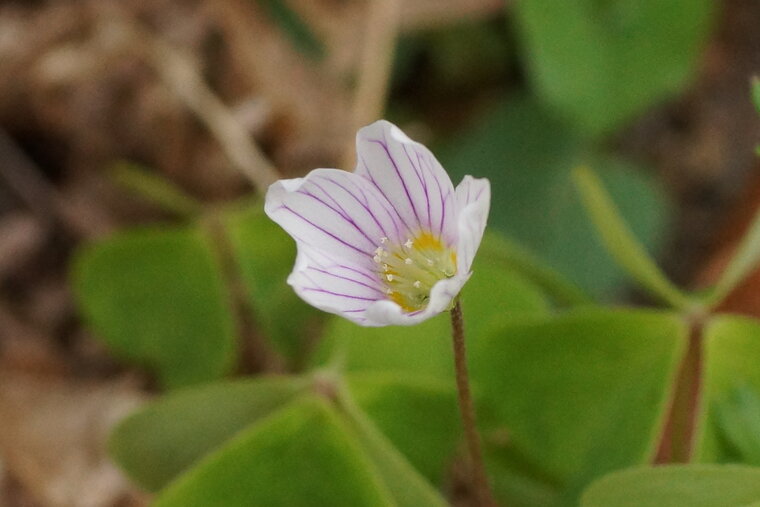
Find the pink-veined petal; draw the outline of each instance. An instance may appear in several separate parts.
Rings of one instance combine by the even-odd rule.
[[[297,257],[294,269],[287,281],[302,299],[313,306],[327,312],[339,315],[361,325],[369,325],[365,315],[367,308],[377,301],[386,297],[380,280],[376,274],[361,266],[344,261],[337,261],[325,253],[299,243]]]
[[[490,203],[490,188],[487,180],[477,180],[467,176],[455,191],[449,177],[429,150],[408,138],[401,130],[386,121],[379,121],[361,130],[357,135],[358,164],[354,174],[332,169],[316,169],[304,178],[280,181],[271,186],[267,194],[265,209],[268,216],[280,225],[296,240],[298,251],[295,267],[288,280],[300,297],[317,308],[342,316],[363,326],[408,325],[416,324],[448,309],[470,275],[470,268],[484,231]],[[428,233],[440,237],[445,245],[457,253],[457,269],[454,277],[441,279],[432,286],[426,306],[418,311],[406,311],[388,296],[412,297],[412,286],[390,288],[391,274],[385,280],[378,268],[381,256],[400,248],[411,248],[412,239]],[[405,263],[414,264],[411,254]],[[435,256],[426,261],[433,264]],[[420,289],[419,280],[413,287]]]
[[[408,325],[415,325],[449,309],[453,300],[459,293],[470,276],[469,272],[449,278],[443,279],[437,282],[431,290],[428,304],[422,311],[407,313],[395,302],[387,300],[379,300],[368,307],[365,315],[366,321],[361,324],[367,326]]]
[[[442,236],[450,245],[456,241],[455,203],[454,188],[448,175],[434,156],[426,147],[412,140],[396,126],[384,120],[380,120],[360,130],[357,135],[357,165],[355,173],[368,179],[387,198],[411,233],[426,231]]]
[[[404,234],[396,213],[379,191],[364,178],[336,169],[316,169],[303,178],[279,181],[272,185],[267,193],[265,208],[267,215],[281,226],[301,244],[329,253],[336,259],[344,259],[354,264],[371,268],[374,251],[385,236],[397,241]]]
[[[456,192],[458,215],[458,237],[457,254],[458,272],[469,272],[473,261],[482,239],[488,218],[490,206],[490,183],[486,178],[476,179],[467,175],[457,187]]]

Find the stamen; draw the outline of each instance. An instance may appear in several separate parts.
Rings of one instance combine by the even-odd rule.
[[[406,312],[412,312],[424,309],[430,300],[430,291],[438,281],[455,276],[457,271],[456,262],[456,252],[442,241],[440,237],[428,232],[423,231],[409,238],[403,243],[391,243],[387,237],[380,238],[381,245],[376,249],[373,259],[377,266],[377,273],[384,286],[384,291],[390,300],[396,302]]]

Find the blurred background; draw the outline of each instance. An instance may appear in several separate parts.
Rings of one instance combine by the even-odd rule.
[[[596,240],[570,184],[570,169],[586,163],[600,174],[632,228],[678,284],[695,289],[713,280],[760,204],[757,145],[760,140],[760,122],[750,98],[750,76],[760,73],[760,3],[755,0],[586,0],[566,3],[541,0],[138,0],[4,0],[0,2],[0,506],[141,505],[145,500],[108,461],[101,445],[111,426],[156,388],[148,375],[114,358],[83,319],[72,291],[71,266],[82,246],[138,225],[178,225],[230,203],[254,200],[278,177],[294,177],[317,167],[353,168],[353,139],[357,128],[384,116],[432,149],[457,182],[464,173],[487,177],[493,182],[492,226],[601,301],[648,303],[633,291]],[[760,274],[732,294],[726,309],[760,316]],[[252,350],[244,372],[254,373],[268,368]]]

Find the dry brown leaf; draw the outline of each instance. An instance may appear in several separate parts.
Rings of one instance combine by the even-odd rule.
[[[146,505],[147,499],[135,491],[115,466],[107,459],[105,447],[107,437],[114,424],[138,406],[144,397],[126,382],[77,383],[56,377],[40,377],[18,372],[6,371],[0,374],[0,454],[7,474],[15,479],[40,505],[52,507],[101,507]]]

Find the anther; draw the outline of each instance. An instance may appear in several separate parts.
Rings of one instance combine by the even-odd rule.
[[[384,244],[388,242],[390,240],[386,237],[381,237],[380,240],[381,243]]]
[[[418,289],[421,287],[421,282],[418,280],[413,283],[413,286]]]
[[[411,248],[413,245],[413,241],[410,239],[408,239],[404,244],[407,248]]]
[[[379,255],[375,255],[373,258],[373,259],[376,263],[380,263],[382,259],[381,258]]]
[[[406,258],[405,260],[405,264],[410,265],[413,263],[412,259],[410,258]]]
[[[393,276],[392,274],[388,274],[387,273],[386,278],[389,282],[392,281],[393,281]]]

